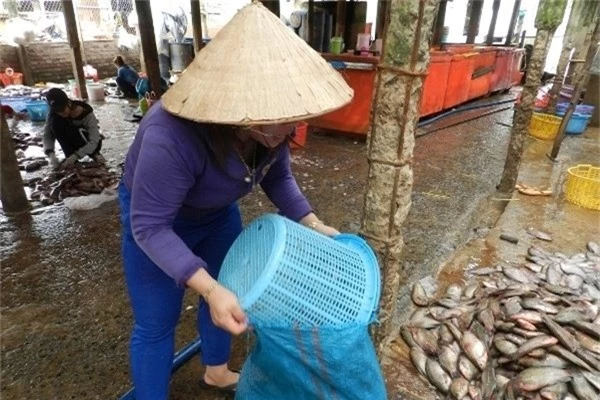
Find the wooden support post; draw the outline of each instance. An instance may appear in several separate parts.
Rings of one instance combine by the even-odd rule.
[[[489,28],[488,33],[486,40],[486,44],[488,45],[492,45],[493,44],[495,28],[496,28],[496,24],[500,6],[501,2],[501,0],[494,0],[493,4],[492,17]]]
[[[17,49],[19,60],[21,71],[23,74],[23,83],[28,86],[33,86],[35,82],[34,81],[31,67],[29,58],[26,47],[20,43]]]
[[[307,20],[308,24],[308,42],[309,46],[313,47],[314,33],[314,0],[309,0],[308,3],[308,16]]]
[[[7,122],[4,115],[0,109],[0,199],[5,213],[10,214],[22,213],[28,210],[29,206],[25,192],[11,136]]]
[[[401,268],[401,253],[403,245],[402,225],[410,209],[413,177],[413,150],[415,142],[415,131],[419,116],[419,108],[424,80],[427,74],[430,56],[430,41],[438,0],[392,0],[389,6],[389,22],[386,26],[383,50],[377,69],[375,96],[373,104],[370,134],[367,141],[369,167],[364,202],[364,209],[360,231],[376,251],[382,273],[382,288],[379,317],[380,324],[375,331],[376,344],[380,353],[387,338],[391,338],[399,326],[394,324],[394,315],[397,310],[399,284],[406,284],[407,272]]]
[[[512,44],[512,40],[514,35],[514,31],[517,21],[520,9],[521,1],[522,0],[515,0],[515,2],[510,22],[506,40],[505,43],[506,46],[510,46]]]
[[[600,21],[595,23],[595,27],[582,71],[585,71],[577,77],[578,79],[575,83],[574,90],[569,105],[563,118],[557,134],[554,140],[553,147],[550,154],[550,159],[555,160],[559,152],[563,139],[564,141],[566,127],[575,110],[576,106],[580,99],[583,88],[586,86],[593,60],[599,47],[598,44],[600,41]]]
[[[483,0],[473,0],[471,3],[471,8],[469,18],[469,23],[468,27],[466,43],[469,44],[473,44],[479,32],[479,28],[481,16],[482,12]]]
[[[71,48],[71,53],[74,76],[78,84],[80,96],[83,99],[87,99],[88,97],[84,74],[80,40],[78,32],[77,23],[73,6],[73,2],[68,0],[61,0],[69,44]]]
[[[346,20],[346,0],[338,0],[337,2],[336,17],[335,36],[339,36],[343,37],[345,32]]]
[[[191,9],[192,25],[194,45],[195,55],[202,49],[203,45],[203,37],[201,17],[201,9],[200,0],[191,0]]]
[[[376,33],[376,38],[383,38],[386,26],[388,22],[390,0],[378,0],[377,16]]]
[[[263,0],[262,2],[264,6],[268,9],[278,17],[280,17],[280,1],[278,0]]]
[[[447,0],[442,0],[439,5],[437,14],[436,19],[434,24],[433,41],[433,45],[438,47],[441,46],[444,27],[445,17],[447,5]]]
[[[146,0],[136,0],[135,2],[138,19],[138,25],[140,36],[142,49],[145,65],[145,69],[149,80],[150,86],[158,98],[162,95],[161,80],[159,65],[158,54],[154,31],[150,2]]]

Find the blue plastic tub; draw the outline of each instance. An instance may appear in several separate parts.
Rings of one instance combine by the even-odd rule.
[[[0,97],[0,104],[10,106],[15,112],[20,113],[26,111],[26,105],[32,98],[25,96],[20,96],[18,97]]]
[[[593,105],[579,104],[581,105],[577,105],[575,109],[575,113],[585,115],[592,115],[594,111],[595,107]],[[569,103],[561,103],[556,106],[556,113],[561,112],[564,114],[569,105]]]
[[[587,115],[576,113],[574,113],[571,118],[568,122],[565,133],[571,135],[579,135],[584,133],[591,118],[591,115]],[[564,117],[565,113],[564,111],[557,111],[556,114],[557,116]]]
[[[297,327],[338,326],[346,324],[367,324],[375,320],[380,294],[380,278],[377,260],[373,251],[364,240],[355,235],[344,234],[332,239],[281,216],[270,214],[253,221],[235,241],[224,260],[218,280],[236,294],[252,325],[256,327]]]
[[[45,101],[39,100],[34,100],[26,103],[26,109],[28,114],[31,121],[45,121],[48,115],[49,109],[48,105]]]

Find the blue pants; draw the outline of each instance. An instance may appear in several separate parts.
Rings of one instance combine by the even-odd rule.
[[[137,399],[167,399],[171,368],[174,352],[174,340],[175,330],[180,315],[185,288],[177,286],[175,281],[154,264],[137,244],[132,234],[130,219],[130,206],[131,196],[125,185],[121,183],[119,190],[123,231],[122,245],[126,283],[133,311],[134,325],[130,343],[130,362]],[[230,247],[242,230],[240,211],[235,203],[223,209],[206,215],[190,218],[177,217],[174,223],[174,230],[194,253],[207,262],[207,272],[216,279],[223,260]],[[198,309],[198,329],[201,340],[201,358],[204,365],[221,365],[229,361],[231,336],[213,324],[208,306],[201,300]]]

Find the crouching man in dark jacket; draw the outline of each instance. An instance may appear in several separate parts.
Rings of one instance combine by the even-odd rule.
[[[93,160],[99,163],[104,163],[105,159],[100,153],[102,138],[99,131],[98,121],[93,112],[92,106],[80,101],[71,101],[63,90],[54,88],[47,91],[46,98],[50,108],[43,135],[43,148],[53,168],[65,168],[73,165],[80,159],[89,155]],[[66,159],[61,164],[57,158],[54,151],[55,140],[60,144]]]

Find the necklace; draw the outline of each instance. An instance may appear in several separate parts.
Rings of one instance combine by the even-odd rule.
[[[238,146],[233,146],[240,159],[242,163],[246,169],[248,174],[243,180],[247,183],[252,183],[253,186],[255,181],[256,148],[256,144],[254,144],[253,151],[253,155],[252,168],[249,167],[244,158],[237,147]]]

